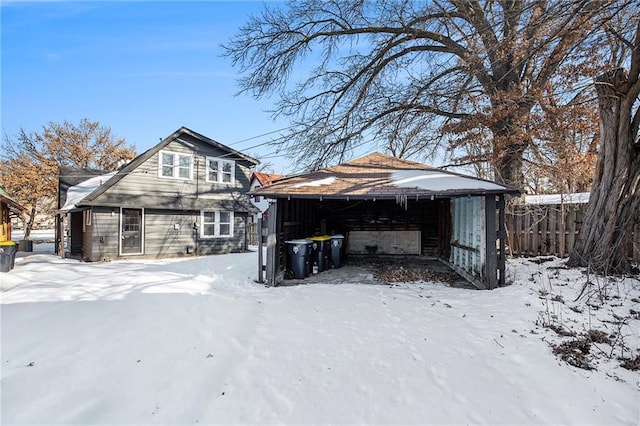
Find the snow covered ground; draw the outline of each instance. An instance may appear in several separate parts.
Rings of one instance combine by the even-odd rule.
[[[64,259],[36,250],[18,257],[14,271],[1,275],[1,424],[569,424],[640,424],[640,373],[622,368],[616,356],[636,357],[640,343],[640,282],[630,279],[612,281],[590,276],[592,284],[581,291],[587,278],[580,270],[563,270],[561,260],[515,259],[507,266],[515,284],[492,291],[458,290],[437,282],[390,285],[330,283],[268,288],[254,282],[257,256],[252,253],[154,261],[134,260],[92,264]],[[596,370],[576,368],[552,353],[552,347],[597,327],[618,339],[593,345],[585,358]]]

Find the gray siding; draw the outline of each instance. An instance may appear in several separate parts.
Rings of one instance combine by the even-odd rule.
[[[249,215],[245,213],[235,213],[234,224],[234,238],[223,238],[201,239],[198,242],[198,254],[215,254],[235,252],[241,252],[247,250],[247,237],[246,239],[247,225]]]
[[[119,252],[120,232],[120,209],[114,208],[99,207],[93,210],[92,226],[86,226],[83,241],[83,257],[90,261],[106,261],[121,258],[160,258],[184,256],[198,254],[206,255],[246,251],[246,225],[248,214],[244,213],[235,213],[234,226],[234,236],[230,238],[200,238],[194,228],[194,223],[200,224],[200,211],[185,211],[144,209],[144,247],[142,255],[127,255],[121,256]]]
[[[217,254],[243,251],[247,249],[246,226],[249,214],[255,210],[246,194],[249,189],[252,162],[184,133],[147,158],[144,154],[139,158],[146,158],[113,183],[100,195],[85,204],[93,209],[92,225],[86,225],[82,241],[83,258],[92,261],[102,261],[123,258],[159,258],[200,254]],[[121,208],[131,208],[144,209],[143,241],[142,254],[120,255],[120,238]],[[194,223],[200,224],[200,210],[218,210],[234,212],[234,233],[233,237],[200,238]],[[192,155],[193,160],[192,178],[187,180],[159,177],[159,156],[163,151]],[[231,185],[206,181],[206,157],[224,158],[235,162],[234,181]]]
[[[83,259],[88,260],[92,260],[93,246],[93,220],[91,225],[85,225],[84,230],[82,234],[82,251]],[[93,216],[93,210],[92,213]]]
[[[188,145],[175,139],[162,150],[152,156],[94,200],[93,204],[97,204],[130,207],[166,208],[188,210],[199,210],[205,208],[219,208],[238,211],[246,211],[252,206],[246,194],[249,189],[249,182],[251,171],[246,162],[214,147],[196,140],[191,141]],[[193,174],[192,179],[188,180],[165,178],[158,177],[158,159],[161,151],[168,151],[186,154],[193,154]],[[222,184],[206,182],[206,157],[222,157],[236,161],[234,184]]]
[[[194,254],[197,242],[196,233],[193,226],[194,222],[199,222],[199,212],[171,211],[163,211],[148,209],[144,213],[144,256],[156,258]]]
[[[234,226],[234,236],[227,238],[223,237],[217,238],[200,238],[197,230],[194,229],[194,223],[200,224],[200,211],[190,211],[186,212],[155,210],[147,209],[145,213],[144,257],[158,258],[189,255],[195,253],[203,255],[214,254],[221,254],[246,250],[245,236],[247,231],[245,222],[247,214],[235,213]]]
[[[120,212],[117,208],[95,207],[93,210],[92,225],[86,228],[85,236],[84,256],[87,260],[94,261],[99,261],[112,260],[118,258],[119,242],[119,234]]]

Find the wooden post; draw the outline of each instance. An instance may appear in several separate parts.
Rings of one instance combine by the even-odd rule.
[[[497,275],[497,260],[498,262],[496,244],[497,233],[496,224],[496,196],[492,194],[485,197],[486,201],[485,208],[485,221],[486,243],[485,276],[485,282],[488,289],[493,289],[498,286]]]
[[[276,264],[277,256],[277,211],[277,202],[271,203],[267,211],[267,229],[268,227],[267,244],[266,283],[270,286],[277,286],[276,278],[277,270]]]
[[[565,199],[561,198],[560,213],[559,246],[560,246],[559,253],[559,258],[564,258],[567,252],[566,247],[566,220],[567,210],[565,207],[564,200]]]
[[[263,245],[262,230],[262,220],[260,217],[257,221],[257,227],[256,234],[257,232],[258,252],[258,276],[257,283],[264,283],[263,272],[263,249],[264,243]]]
[[[505,286],[506,282],[505,274],[506,252],[506,237],[507,237],[505,221],[505,199],[504,194],[500,194],[498,198],[498,218],[499,222],[498,227],[499,231],[498,234],[500,251],[499,252],[498,266],[499,272],[499,280],[498,282],[500,287]]]
[[[66,237],[64,229],[64,225],[66,213],[59,213],[57,217],[56,230],[56,254],[63,258],[65,257],[64,246],[64,242]]]

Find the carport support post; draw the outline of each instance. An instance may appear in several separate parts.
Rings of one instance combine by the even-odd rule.
[[[500,251],[499,254],[498,266],[499,272],[499,286],[503,288],[506,284],[505,270],[506,256],[506,237],[505,214],[505,197],[503,193],[498,196],[498,209],[499,227],[498,234]]]
[[[276,229],[277,217],[277,202],[272,202],[267,211],[267,226],[268,230],[267,241],[267,251],[266,274],[266,281],[268,286],[277,286],[276,276],[277,270],[276,266],[277,256],[276,249],[277,251],[277,238],[276,234],[277,228]]]
[[[63,258],[65,257],[64,248],[64,241],[65,237],[64,230],[64,225],[66,213],[58,213],[56,216],[56,244],[55,251],[57,255]]]
[[[498,285],[497,275],[498,263],[498,257],[496,245],[497,234],[496,219],[496,196],[492,194],[486,196],[485,211],[486,252],[485,269],[485,283],[488,289],[495,289]]]
[[[263,274],[263,248],[262,225],[262,219],[258,217],[257,224],[257,231],[258,253],[258,276],[257,283],[264,283]]]

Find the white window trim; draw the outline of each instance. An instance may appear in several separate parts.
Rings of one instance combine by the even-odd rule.
[[[158,154],[158,177],[162,179],[187,180],[192,180],[193,174],[194,158],[192,154],[189,154],[172,151],[165,150],[161,150]],[[162,161],[163,154],[169,154],[174,155],[174,161],[173,168],[174,176],[163,176],[162,171],[164,165]],[[179,157],[190,157],[189,176],[188,178],[183,177],[175,176],[176,172],[179,168]]]
[[[234,234],[234,228],[235,216],[233,211],[207,210],[202,210],[200,213],[200,230],[199,234],[200,238],[204,239],[225,238],[233,238]],[[215,221],[214,224],[214,235],[204,235],[205,230],[204,215],[205,212],[214,212]],[[224,212],[229,213],[230,215],[230,233],[227,235],[220,235],[220,213]]]
[[[231,185],[235,184],[235,176],[236,168],[235,161],[216,157],[212,157],[206,156],[206,165],[205,169],[206,173],[206,182],[211,183],[216,183],[226,185]],[[222,164],[224,162],[232,164],[231,178],[230,182],[223,182],[222,179],[223,172],[222,171]],[[218,171],[217,175],[216,180],[209,179],[209,165],[210,161],[214,161],[218,162]]]

